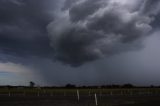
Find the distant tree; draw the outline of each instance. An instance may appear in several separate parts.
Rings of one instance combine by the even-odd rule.
[[[114,84],[110,86],[112,87],[110,88],[120,88],[122,86]]]
[[[83,86],[80,88],[87,88],[87,86]]]
[[[72,84],[68,84],[64,87],[69,88],[75,88],[76,86]]]
[[[150,88],[155,88],[155,86],[154,85],[150,85]]]
[[[131,84],[125,84],[121,87],[126,88],[133,88],[135,86]]]
[[[35,85],[36,84],[32,81],[28,82],[30,83],[30,87],[34,87]]]
[[[11,85],[7,85],[6,87],[7,89],[11,89],[13,87]]]

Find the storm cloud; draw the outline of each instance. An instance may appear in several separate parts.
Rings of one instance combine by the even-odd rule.
[[[130,83],[143,85],[148,84],[158,84],[159,86],[160,81],[159,77],[160,73],[159,71],[160,55],[159,43],[160,37],[159,38],[160,33],[159,29],[160,23],[160,0],[0,0],[0,84],[23,84],[27,84],[31,80],[41,85],[64,85],[68,83],[79,84],[81,85],[118,84]]]
[[[159,13],[159,1],[157,0],[154,1],[150,0],[77,0],[73,2],[73,0],[66,0],[60,7],[58,11],[56,11],[55,16],[56,18],[48,25],[48,29],[49,37],[51,41],[51,44],[54,50],[55,58],[64,63],[69,64],[72,66],[78,66],[91,61],[108,56],[111,56],[122,52],[139,49],[141,46],[141,40],[149,35],[153,31],[154,27],[153,23],[155,22],[157,17]]]
[[[50,48],[49,40],[47,34],[46,27],[52,18],[50,14],[48,13],[49,9],[47,6],[50,4],[47,4],[53,0],[47,0],[47,2],[44,2],[44,0],[35,1],[31,0],[1,0],[0,3],[0,54],[4,56],[0,59],[6,61],[11,61],[11,56],[18,57],[34,56],[45,57],[50,57],[52,53],[53,52],[51,46]],[[10,56],[6,56],[9,55],[11,55]],[[17,60],[12,60],[15,61]]]
[[[141,42],[144,38],[150,35],[150,33],[154,32],[155,28],[159,28],[159,20],[160,10],[159,6],[160,2],[157,0],[115,0],[33,0],[0,0],[0,52],[1,56],[0,57],[1,61],[24,61],[18,59],[28,57],[47,58],[53,60],[57,60],[63,63],[68,64],[72,66],[79,66],[85,63],[124,52],[132,50],[137,50],[142,47]]]

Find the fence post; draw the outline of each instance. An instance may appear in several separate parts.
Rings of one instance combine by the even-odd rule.
[[[39,92],[38,90],[37,96],[39,96]]]
[[[111,90],[110,94],[112,97],[113,94]]]
[[[9,98],[11,95],[10,91],[8,94]]]
[[[123,91],[122,90],[120,95],[123,95]]]
[[[52,93],[51,91],[50,96],[53,96],[53,92]]]
[[[91,96],[91,93],[89,89],[89,96]]]
[[[64,90],[64,96],[66,96],[66,92]]]
[[[79,94],[79,90],[77,90],[77,96],[78,102],[80,98]]]
[[[98,106],[97,97],[96,92],[95,94],[95,102],[96,106]]]
[[[24,97],[26,94],[24,90],[23,95]]]

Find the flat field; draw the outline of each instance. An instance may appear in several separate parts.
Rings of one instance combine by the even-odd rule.
[[[160,106],[160,89],[158,88],[145,88],[125,89],[77,89],[66,89],[62,88],[56,89],[50,89],[42,88],[40,89],[36,88],[30,89],[32,88],[10,88],[12,89],[5,88],[1,88],[0,91],[0,106],[97,106],[95,105],[102,106]],[[96,97],[97,99],[97,105],[96,102]]]

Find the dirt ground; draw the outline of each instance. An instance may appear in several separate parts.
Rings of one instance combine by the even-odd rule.
[[[87,95],[80,96],[79,102],[77,98],[78,97],[71,95],[73,96],[65,96],[51,95],[53,96],[45,95],[25,95],[27,96],[21,95],[1,95],[0,98],[0,106],[96,106],[95,101],[94,95],[89,96]],[[111,96],[102,95],[97,97],[98,99],[98,106],[160,106],[160,96],[119,96],[115,95]]]

